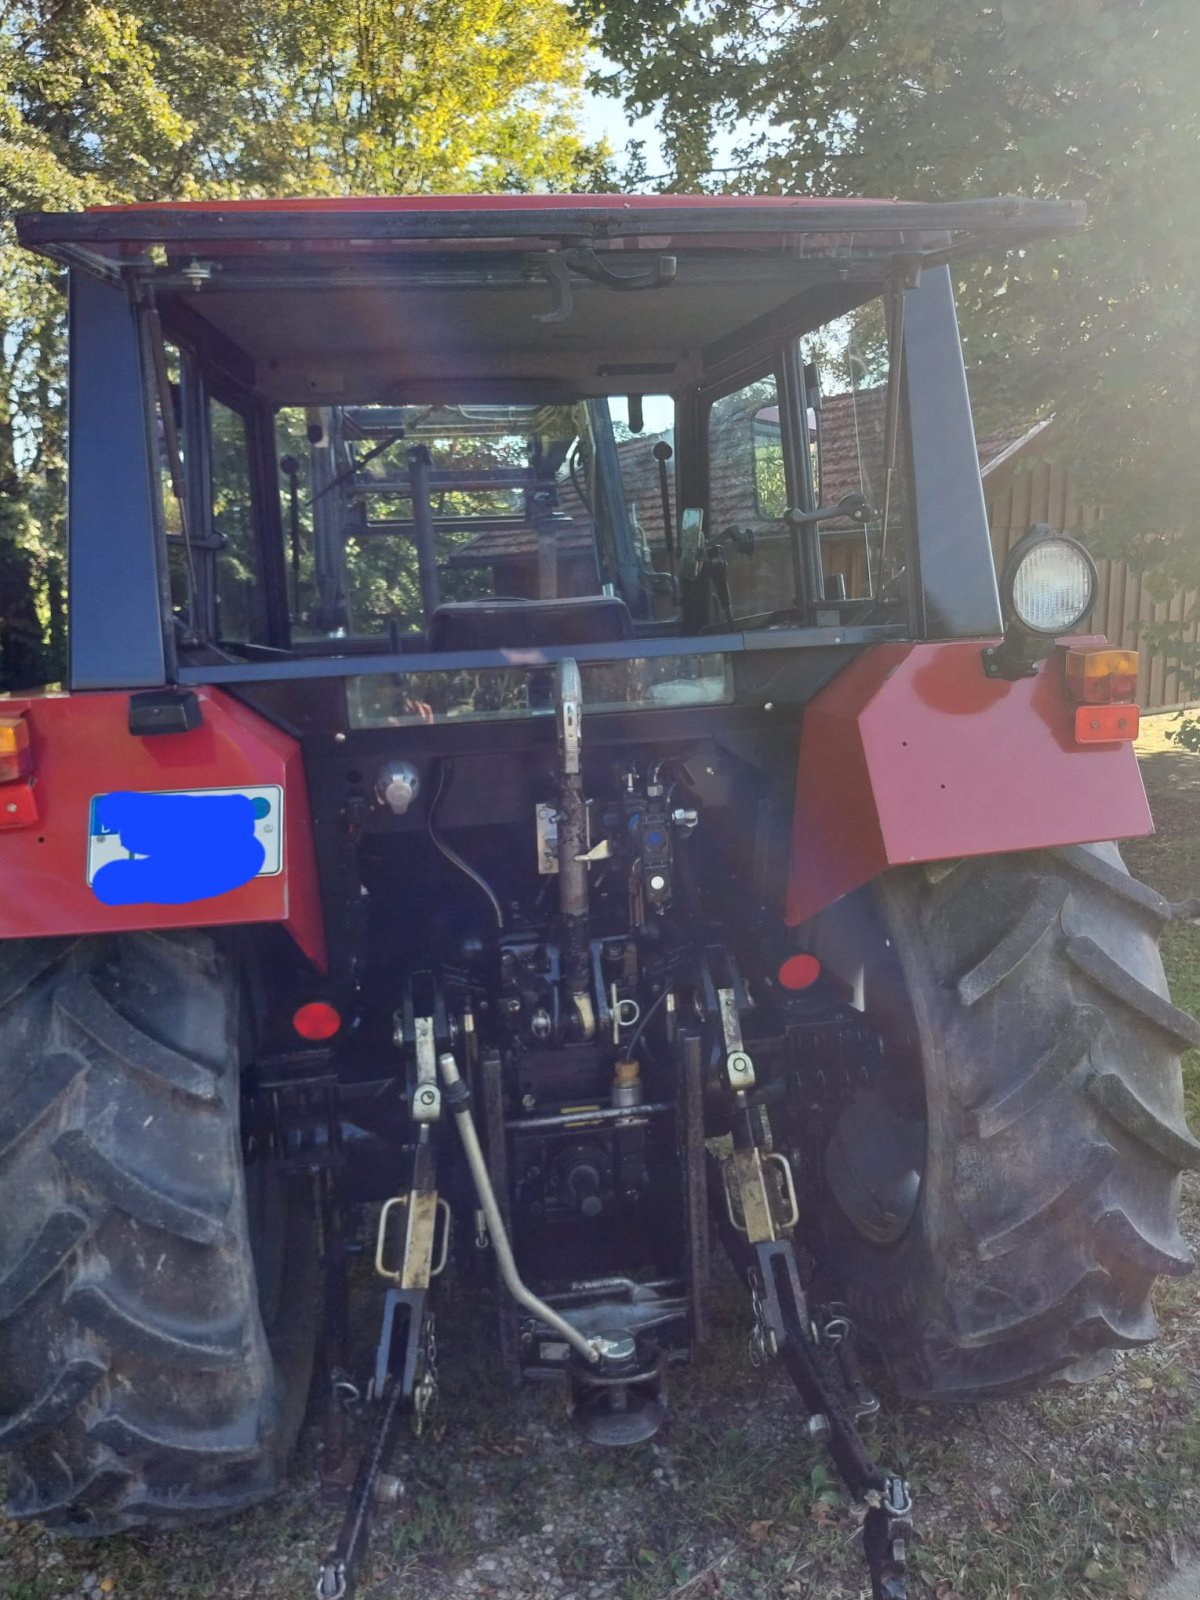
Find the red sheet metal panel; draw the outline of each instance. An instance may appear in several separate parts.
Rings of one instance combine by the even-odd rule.
[[[29,827],[0,830],[0,938],[281,922],[311,961],[324,971],[326,947],[305,778],[299,744],[233,698],[216,689],[200,689],[204,725],[189,732],[136,738],[128,732],[129,693],[39,694],[0,701],[6,714],[25,711],[30,725],[39,820]],[[232,891],[182,905],[107,906],[99,900],[87,883],[91,800],[116,791],[161,792],[276,786],[283,789],[282,869],[276,876],[260,876]]]
[[[1074,707],[1064,691],[1062,656],[1057,654],[1034,677],[1006,683],[983,676],[979,643],[879,645],[860,656],[806,707],[801,737],[786,921],[795,925],[894,865],[1145,835],[1154,830],[1133,747],[1128,744],[1080,746],[1074,741]]]
[[[899,211],[915,203],[889,198],[839,197],[832,203],[827,197],[665,194],[622,195],[604,194],[478,194],[305,197],[138,202],[84,208],[90,212],[113,214],[133,212],[238,212],[279,211],[294,212],[427,211],[552,212],[570,209],[623,210],[627,211],[707,208],[717,210],[738,207],[765,211],[798,212],[832,204],[849,207],[894,207]]]

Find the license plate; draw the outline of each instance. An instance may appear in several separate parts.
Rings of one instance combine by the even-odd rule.
[[[264,863],[256,877],[278,876],[282,871],[283,821],[283,790],[279,785],[249,788],[217,788],[177,791],[153,791],[153,793],[201,797],[239,795],[251,799],[254,809],[254,833],[264,851]],[[91,886],[98,871],[111,861],[140,858],[122,846],[119,833],[103,830],[96,821],[97,803],[106,796],[92,797],[89,810],[89,832],[87,870],[87,884]],[[204,840],[198,837],[194,842],[197,848],[203,848]]]

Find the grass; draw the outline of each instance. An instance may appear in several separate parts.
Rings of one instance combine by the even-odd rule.
[[[591,1600],[597,1586],[607,1600],[856,1600],[863,1583],[852,1509],[823,1457],[802,1438],[795,1399],[782,1372],[754,1368],[747,1357],[747,1313],[739,1287],[727,1278],[717,1300],[715,1335],[694,1366],[672,1375],[672,1412],[659,1440],[628,1453],[598,1451],[572,1435],[556,1390],[506,1390],[493,1379],[487,1311],[467,1295],[446,1297],[438,1311],[444,1399],[425,1440],[404,1445],[394,1468],[408,1484],[403,1507],[378,1521],[362,1600],[491,1600],[503,1583],[509,1600]],[[1150,1600],[1155,1579],[1193,1535],[1200,1507],[1200,1319],[1193,1279],[1163,1280],[1157,1299],[1162,1338],[1094,1385],[981,1408],[943,1409],[886,1402],[877,1453],[907,1471],[914,1490],[924,1595],[939,1600]],[[211,1529],[77,1545],[0,1522],[0,1600],[83,1600],[106,1578],[116,1600],[289,1600],[311,1594],[318,1559],[338,1526],[340,1507],[321,1498],[312,1428],[286,1494],[259,1512]],[[1200,890],[1200,756],[1185,756],[1162,738],[1167,719],[1149,719],[1142,761],[1161,831],[1125,851],[1133,869],[1176,901]],[[1176,1002],[1200,1015],[1200,929],[1176,922],[1162,940],[1164,961]],[[1184,1060],[1188,1116],[1200,1131],[1200,1054]],[[1200,1238],[1200,1189],[1185,1189],[1184,1231]]]

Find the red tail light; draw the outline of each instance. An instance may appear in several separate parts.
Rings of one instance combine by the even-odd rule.
[[[292,1025],[298,1035],[311,1042],[325,1041],[335,1036],[343,1025],[341,1015],[334,1006],[322,1001],[313,1001],[300,1006],[293,1015]]]
[[[778,979],[783,988],[794,991],[804,990],[812,986],[820,976],[822,969],[820,961],[810,954],[802,952],[792,955],[784,960],[778,971]]]
[[[33,782],[33,763],[28,722],[23,716],[0,718],[0,829],[28,826],[38,821],[38,811]]]

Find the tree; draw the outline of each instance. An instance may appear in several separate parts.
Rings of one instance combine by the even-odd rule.
[[[804,194],[882,193],[924,199],[1005,193],[1081,198],[1089,205],[1089,225],[1082,235],[957,269],[960,313],[976,403],[984,422],[1054,411],[1077,477],[1105,509],[1104,548],[1148,568],[1150,581],[1164,594],[1200,586],[1195,460],[1200,441],[1200,186],[1192,178],[1200,142],[1200,14],[1192,0],[855,0],[698,0],[684,9],[656,0],[581,0],[604,52],[619,69],[605,80],[635,114],[658,113],[671,170],[663,185]],[[733,150],[720,172],[711,169],[719,139]]]
[[[182,7],[167,0],[0,0],[0,616],[11,619],[32,616],[56,660],[49,666],[23,652],[0,660],[0,687],[61,669],[61,555],[63,540],[63,306],[58,273],[15,248],[11,223],[14,212],[129,201],[282,194],[594,187],[606,181],[606,149],[586,143],[576,124],[587,37],[557,0],[216,0]]]
[[[347,193],[487,192],[593,187],[603,174],[604,149],[586,144],[577,127],[586,38],[560,0],[280,0],[274,35],[266,50],[271,66],[254,83],[254,117],[236,168],[242,180],[264,191]]]

